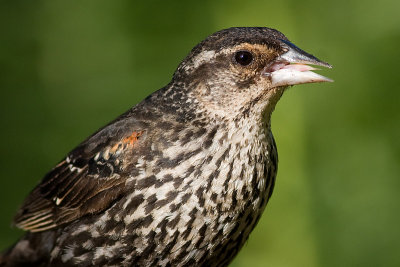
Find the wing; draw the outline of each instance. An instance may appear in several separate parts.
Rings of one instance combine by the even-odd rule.
[[[145,127],[133,119],[125,116],[107,126],[90,137],[73,151],[43,178],[40,184],[32,191],[25,201],[14,220],[17,227],[34,232],[47,230],[72,221],[84,215],[98,213],[110,206],[124,194],[126,190],[125,182],[135,165],[139,153],[138,151],[143,145],[146,135]]]

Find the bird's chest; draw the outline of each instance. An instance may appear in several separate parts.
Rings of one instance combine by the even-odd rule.
[[[179,233],[175,242],[172,256],[177,257],[186,251],[190,251],[193,259],[218,265],[225,264],[219,260],[223,259],[227,263],[234,257],[248,237],[259,218],[271,194],[276,173],[276,150],[271,133],[263,129],[240,127],[233,127],[228,130],[213,129],[207,132],[201,142],[197,141],[185,145],[184,156],[172,148],[164,150],[164,157],[180,163],[169,170],[168,174],[174,182],[174,187],[169,189],[175,191],[176,197],[169,204],[169,208],[165,210],[170,214],[170,221],[176,222],[170,230],[170,237],[175,233]],[[186,250],[180,248],[187,246]]]
[[[208,168],[212,169],[214,165],[217,174],[209,179],[205,179],[209,185],[203,193],[205,200],[204,210],[208,212],[210,219],[210,225],[215,231],[210,234],[215,242],[210,242],[208,247],[214,246],[213,251],[215,256],[210,258],[208,262],[218,265],[224,265],[230,262],[240,249],[257,223],[272,193],[277,169],[277,154],[275,144],[271,133],[258,129],[251,133],[250,129],[243,129],[247,132],[242,131],[238,131],[227,138],[228,148],[215,152],[216,158],[220,155],[226,154],[227,149],[232,150],[224,160],[218,160],[218,164],[210,164]]]

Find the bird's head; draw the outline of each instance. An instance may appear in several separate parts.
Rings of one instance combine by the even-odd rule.
[[[197,45],[179,66],[174,75],[174,81],[185,84],[200,103],[204,105],[209,112],[224,117],[236,117],[247,113],[264,114],[270,115],[276,103],[286,88],[291,85],[306,83],[325,82],[332,80],[312,72],[313,68],[307,64],[331,68],[331,66],[302,50],[290,42],[283,34],[276,30],[262,27],[241,27],[227,29],[214,33]]]

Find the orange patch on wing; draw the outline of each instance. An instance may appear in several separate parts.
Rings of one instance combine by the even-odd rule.
[[[131,135],[127,137],[122,140],[122,143],[131,145],[132,147],[137,141],[139,136],[140,137],[143,133],[142,131],[136,132],[136,131],[131,134]]]
[[[110,150],[111,153],[113,154],[118,150],[127,148],[127,146],[131,146],[133,147],[136,142],[137,142],[139,137],[143,134],[143,131],[136,132],[136,131],[129,136],[123,139],[119,142],[114,145]]]

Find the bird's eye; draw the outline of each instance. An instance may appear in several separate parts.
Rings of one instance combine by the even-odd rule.
[[[235,57],[236,62],[243,66],[246,66],[250,64],[253,60],[253,56],[251,52],[244,50],[236,52]]]

